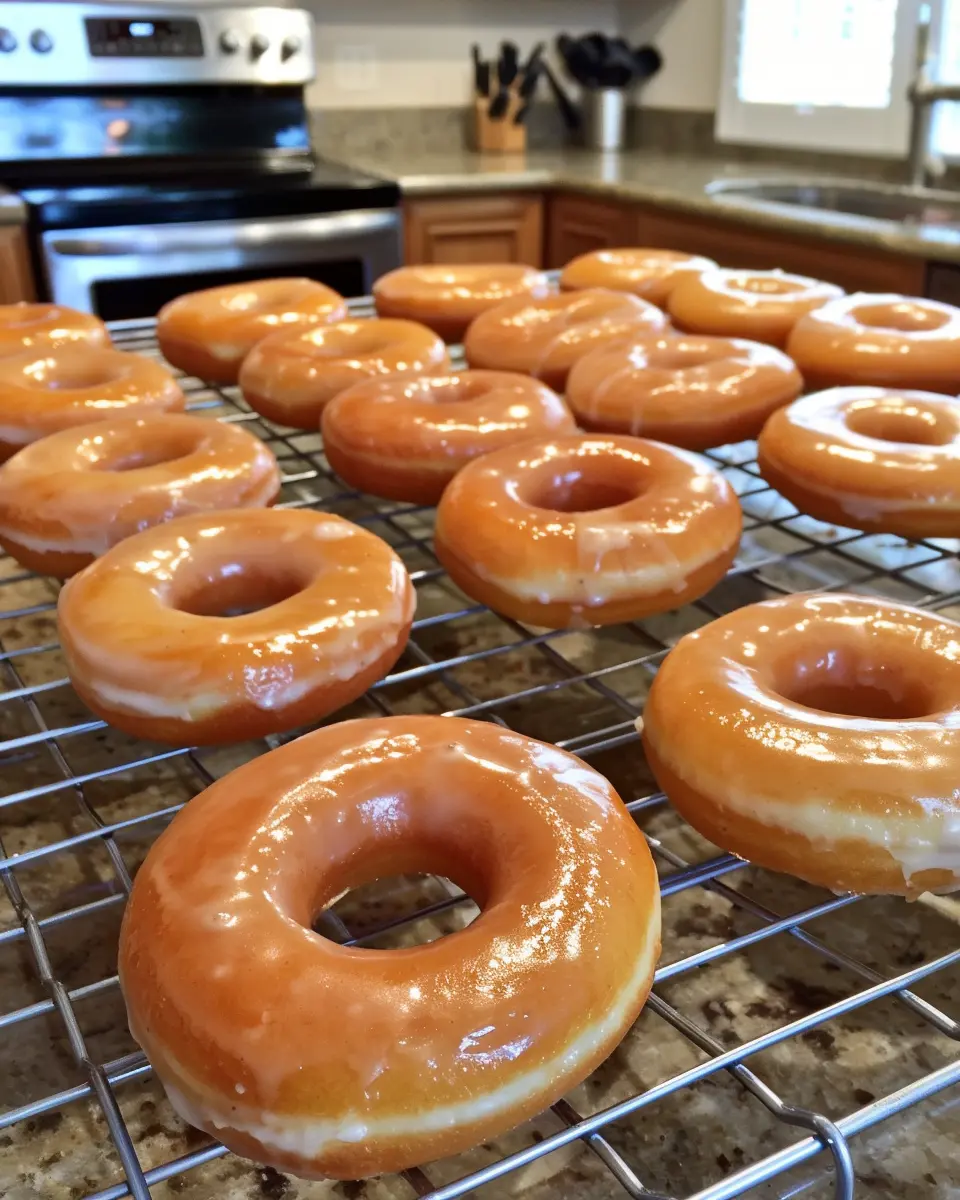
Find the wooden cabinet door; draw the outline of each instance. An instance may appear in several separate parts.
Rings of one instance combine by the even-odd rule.
[[[637,235],[639,244],[703,254],[726,266],[766,270],[776,268],[833,282],[848,291],[897,292],[910,295],[922,295],[925,284],[925,264],[920,260],[868,247],[764,229],[723,217],[678,213],[662,209],[642,207],[637,210]]]
[[[602,200],[561,194],[551,198],[549,206],[549,227],[547,243],[547,266],[553,268],[560,268],[579,255],[601,249],[608,249],[636,245],[637,220],[635,207]]]
[[[34,300],[35,292],[24,230],[19,226],[0,226],[0,303],[11,303],[23,300]]]
[[[543,252],[543,205],[540,196],[525,194],[477,195],[408,200],[404,206],[405,232],[405,259],[408,266],[431,263],[450,264],[482,262],[509,262],[541,267]]]

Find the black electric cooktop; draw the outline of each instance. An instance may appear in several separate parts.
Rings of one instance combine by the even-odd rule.
[[[45,230],[319,214],[371,208],[393,208],[400,202],[399,185],[335,163],[304,161],[298,171],[291,162],[282,170],[231,172],[214,180],[184,164],[181,176],[168,170],[147,182],[24,188],[19,192],[28,206],[31,223]]]

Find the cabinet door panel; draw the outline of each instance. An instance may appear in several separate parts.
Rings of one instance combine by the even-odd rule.
[[[637,221],[635,209],[631,206],[584,197],[560,195],[551,199],[549,210],[549,223],[547,265],[553,268],[560,268],[579,255],[597,250],[635,245]]]
[[[541,197],[524,194],[497,196],[466,196],[410,200],[405,205],[405,255],[407,264],[486,262],[516,262],[538,267],[542,265],[543,209]]]

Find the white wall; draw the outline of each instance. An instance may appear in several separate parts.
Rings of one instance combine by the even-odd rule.
[[[647,43],[657,45],[664,57],[664,66],[642,91],[641,103],[652,108],[683,109],[698,111],[714,111],[717,106],[720,86],[723,0],[646,0],[642,3],[624,4],[622,11],[624,35],[633,45]]]
[[[308,93],[308,102],[313,108],[441,107],[465,105],[472,99],[471,43],[478,42],[491,59],[501,38],[514,40],[525,53],[540,39],[551,43],[558,32],[580,33],[595,30],[617,32],[622,14],[617,0],[306,0],[317,18],[318,76]],[[696,5],[714,0],[693,0]]]

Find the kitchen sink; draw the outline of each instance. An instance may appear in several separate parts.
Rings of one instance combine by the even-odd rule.
[[[932,189],[909,189],[889,185],[831,181],[827,182],[784,180],[723,179],[714,181],[706,187],[709,195],[730,205],[752,208],[808,210],[810,214],[841,214],[882,221],[941,227],[960,230],[960,194]]]

